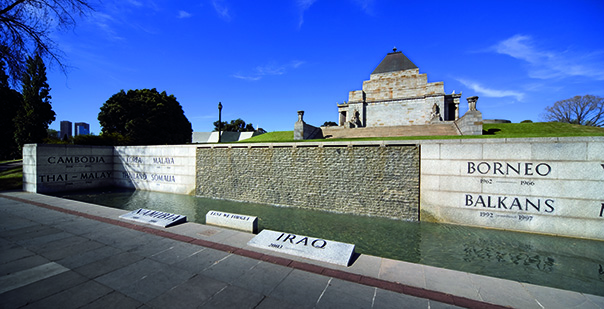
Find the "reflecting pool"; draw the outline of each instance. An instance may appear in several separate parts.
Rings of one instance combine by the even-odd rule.
[[[330,213],[321,211],[210,199],[192,196],[143,191],[113,189],[105,191],[79,192],[57,195],[66,198],[129,210],[145,208],[186,215],[189,221],[205,224],[205,215],[210,209],[259,217],[259,231],[265,228],[354,244],[358,253],[383,257],[490,276],[604,296],[604,241],[598,241],[505,231],[423,222],[410,222],[363,216]]]

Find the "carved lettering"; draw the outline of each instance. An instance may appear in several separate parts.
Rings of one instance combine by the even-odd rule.
[[[154,158],[153,159],[153,163],[156,164],[174,164],[174,158],[170,157],[165,158],[161,157],[156,157]]]
[[[287,234],[287,236],[285,236],[286,234],[285,233],[281,233],[281,235],[275,240],[280,241],[282,238],[282,242],[286,242],[289,240],[290,243],[295,245],[299,245],[301,244],[305,246],[308,246],[309,238],[305,236],[294,243],[294,238],[295,240],[297,235],[291,234]],[[316,239],[311,242],[311,246],[318,249],[324,249],[327,244],[326,240],[320,239]],[[286,237],[284,239],[283,236],[284,236]]]
[[[112,176],[112,172],[92,172],[88,173],[81,173],[80,179],[83,180],[98,179],[109,178]]]
[[[317,239],[313,241],[311,245],[316,248],[323,249],[327,244],[328,243],[324,240],[320,239]],[[319,244],[316,243],[320,242],[319,243]]]
[[[517,209],[519,211],[545,213],[553,213],[555,210],[554,204],[555,200],[547,198],[537,198],[527,197],[523,198],[517,197],[495,196],[485,195],[487,196],[479,195],[465,194],[465,202],[464,206],[471,207],[493,208],[505,210],[513,210]],[[512,200],[511,204],[505,204],[508,197]]]
[[[293,244],[293,239],[295,239],[296,235],[290,234],[282,241],[285,242],[288,240]]]
[[[174,175],[164,175],[153,174],[151,175],[151,179],[152,181],[167,182],[176,182],[176,180]]]
[[[81,163],[86,164],[91,163],[105,163],[105,158],[100,156],[68,156],[64,157],[60,156],[59,157],[51,156],[52,157],[48,157],[47,162],[50,164],[77,164]]]
[[[537,164],[530,162],[506,163],[498,162],[488,162],[484,161],[480,162],[476,162],[468,161],[467,170],[467,174],[494,175],[498,175],[507,176],[511,175],[518,176],[531,176],[538,175],[544,177],[550,175],[552,168],[549,164],[541,162]]]
[[[41,183],[46,182],[61,182],[69,180],[67,174],[55,174],[53,175],[41,175],[40,174],[39,179]]]
[[[137,156],[129,156],[127,157],[126,158],[126,162],[129,163],[135,163],[142,164],[143,162],[142,158]]]
[[[127,179],[138,180],[147,180],[147,174],[145,173],[134,173],[122,172],[123,178]]]
[[[297,242],[296,241],[296,245],[302,243],[306,246],[308,243],[308,237],[305,237],[303,238]]]

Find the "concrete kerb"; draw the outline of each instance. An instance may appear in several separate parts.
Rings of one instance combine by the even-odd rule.
[[[0,193],[1,197],[51,210],[98,221],[178,241],[193,244],[271,263],[347,281],[391,291],[459,306],[474,308],[507,308],[503,306],[441,292],[385,280],[351,272],[326,265],[318,265],[286,257],[281,257],[253,250],[246,249],[179,234],[146,225],[132,223],[62,207],[38,201],[34,201],[7,194]],[[45,197],[37,200],[44,200]]]

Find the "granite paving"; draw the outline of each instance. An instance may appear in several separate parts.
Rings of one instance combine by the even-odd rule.
[[[350,266],[346,267],[246,246],[254,234],[192,223],[187,223],[165,229],[119,219],[119,215],[126,212],[97,205],[70,201],[44,195],[22,192],[0,192],[0,308],[286,308],[598,308],[604,308],[604,297],[557,289],[371,256],[358,255]]]

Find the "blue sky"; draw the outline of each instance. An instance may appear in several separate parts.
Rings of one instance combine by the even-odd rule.
[[[99,134],[101,130],[97,117],[103,103],[119,90],[154,88],[175,95],[195,131],[211,131],[218,114],[217,103],[223,103],[223,120],[241,119],[270,131],[292,130],[299,110],[305,110],[305,122],[314,125],[337,120],[337,102],[347,101],[349,91],[362,89],[362,84],[387,53],[395,46],[428,75],[428,82],[443,81],[447,93],[462,92],[461,114],[467,110],[466,96],[480,96],[477,106],[485,118],[541,121],[544,108],[559,100],[586,94],[604,96],[604,1],[483,1],[287,0],[265,1],[219,0],[181,1],[156,0],[103,1],[94,4],[96,11],[78,20],[75,30],[54,33],[55,40],[64,53],[65,63],[70,66],[66,76],[55,66],[49,65],[48,72],[53,108],[58,118],[49,127],[58,130],[61,120],[90,123],[92,133]]]

